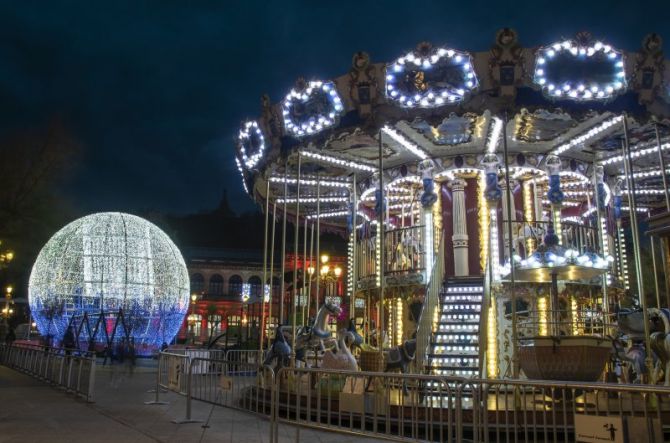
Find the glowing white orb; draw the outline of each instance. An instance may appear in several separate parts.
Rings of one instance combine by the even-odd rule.
[[[132,338],[138,353],[147,353],[164,342],[169,343],[177,333],[189,306],[189,277],[183,257],[177,247],[165,233],[152,223],[136,216],[120,213],[97,213],[75,220],[56,233],[41,250],[31,272],[29,283],[29,301],[32,314],[42,335],[62,340],[67,327],[71,325],[80,345],[96,343],[106,344]]]

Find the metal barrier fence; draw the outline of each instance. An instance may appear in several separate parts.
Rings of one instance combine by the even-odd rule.
[[[368,437],[399,441],[430,441],[451,442],[456,441],[461,419],[462,399],[457,396],[457,383],[462,380],[442,377],[412,374],[395,374],[376,372],[359,372],[326,370],[305,368],[281,368],[276,375],[274,416],[275,436],[279,422]]]
[[[187,395],[188,369],[190,358],[187,354],[168,352],[160,352],[158,358],[158,364],[155,389],[151,391],[155,394],[155,399],[144,404],[166,404],[166,402],[160,400],[159,396],[162,390],[171,391],[184,395]]]
[[[253,350],[249,349],[247,350],[228,350],[225,355],[225,359],[226,361],[246,363],[255,363],[259,365],[262,364],[263,358],[263,352],[257,349]]]
[[[162,388],[186,396],[185,418],[172,420],[176,423],[198,423],[204,421],[192,417],[192,400],[197,400],[229,408],[252,412],[270,418],[274,417],[274,401],[273,397],[275,381],[274,371],[269,367],[260,367],[257,362],[246,362],[240,360],[259,358],[260,351],[249,352],[237,351],[230,354],[234,361],[197,357],[191,358],[188,354],[160,353],[155,391],[155,399],[144,404],[167,404],[158,398]]]
[[[670,423],[670,388],[657,386],[625,385],[598,383],[569,383],[523,380],[469,380],[461,384],[460,393],[472,392],[472,410],[463,412],[471,415],[471,419],[462,421],[461,438],[472,442],[521,441],[564,442],[603,440],[604,437],[584,439],[585,434],[600,431],[611,441],[663,442],[667,440]],[[621,439],[616,438],[618,432]]]
[[[94,357],[84,353],[77,355],[71,350],[44,347],[35,345],[19,345],[15,346],[0,346],[0,362],[4,365],[45,381],[53,385],[64,388],[66,391],[82,397],[88,402],[93,402],[96,362]]]
[[[618,431],[637,440],[609,440],[655,442],[668,441],[670,437],[670,387],[597,383],[571,383],[524,380],[487,380],[412,374],[343,371],[305,368],[282,368],[275,374],[272,369],[250,362],[217,360],[161,353],[156,389],[163,387],[184,395],[187,399],[185,418],[174,422],[199,422],[191,417],[191,403],[194,399],[267,417],[271,420],[271,442],[278,442],[279,424],[295,426],[295,441],[300,441],[300,428],[319,429],[344,434],[395,441],[461,442],[572,442],[580,440],[578,433],[603,431],[608,439]]]

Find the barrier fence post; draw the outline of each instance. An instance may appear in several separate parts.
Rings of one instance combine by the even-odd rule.
[[[185,418],[181,420],[177,419],[171,421],[176,424],[195,423],[202,423],[203,420],[191,419],[192,399],[192,383],[193,367],[195,363],[200,359],[195,358],[190,360],[190,364],[188,364],[187,380],[186,391],[186,414]]]
[[[281,374],[284,369],[285,368],[281,368],[275,373],[275,377],[272,389],[271,397],[271,401],[273,405],[271,413],[272,415],[272,421],[271,419],[273,429],[274,443],[278,443],[278,417],[279,387]]]
[[[91,366],[89,376],[89,383],[87,392],[86,397],[86,402],[93,403],[94,393],[96,361],[95,357],[93,356],[90,361]]]
[[[147,401],[143,403],[146,405],[166,405],[170,402],[163,401],[159,401],[160,386],[160,382],[161,372],[164,362],[164,354],[160,351],[158,358],[158,366],[156,379],[155,398],[153,401]]]
[[[275,436],[275,398],[274,394],[275,388],[275,372],[273,368],[269,366],[259,366],[259,371],[261,375],[263,390],[263,403],[264,405],[267,398],[265,391],[265,388],[269,387],[270,393],[269,429],[270,433],[269,438],[269,443],[275,443]],[[268,371],[270,375],[269,386],[267,379],[268,379],[267,375]],[[263,407],[263,412],[265,411],[265,407]],[[260,383],[259,388],[260,390]]]

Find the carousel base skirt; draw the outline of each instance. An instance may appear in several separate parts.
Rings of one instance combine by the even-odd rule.
[[[597,381],[601,376],[603,372],[611,351],[611,341],[605,338],[594,336],[571,336],[567,337],[536,337],[521,339],[518,354],[520,367],[528,379],[590,382]]]

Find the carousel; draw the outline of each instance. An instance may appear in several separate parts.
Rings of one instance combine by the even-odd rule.
[[[666,244],[643,231],[647,217],[670,211],[664,152],[670,149],[670,61],[664,59],[660,36],[648,34],[637,53],[616,49],[603,37],[582,33],[532,48],[522,47],[514,30],[501,29],[489,51],[476,52],[423,42],[388,62],[373,62],[366,52],[355,53],[348,73],[327,79],[300,79],[278,103],[262,97],[260,115],[241,123],[235,159],[246,191],[265,210],[265,282],[280,269],[272,262],[275,251],[291,249],[306,258],[280,274],[294,280],[281,282],[281,300],[264,299],[261,350],[267,353],[266,364],[372,370],[396,368],[404,372],[469,378],[664,383],[667,351],[653,355],[655,334],[670,334],[667,312]],[[320,232],[339,232],[348,243],[345,297],[328,296],[323,289]],[[329,326],[329,318],[339,318],[335,332]],[[270,220],[283,219],[281,232]],[[331,351],[345,346],[347,353]]]

